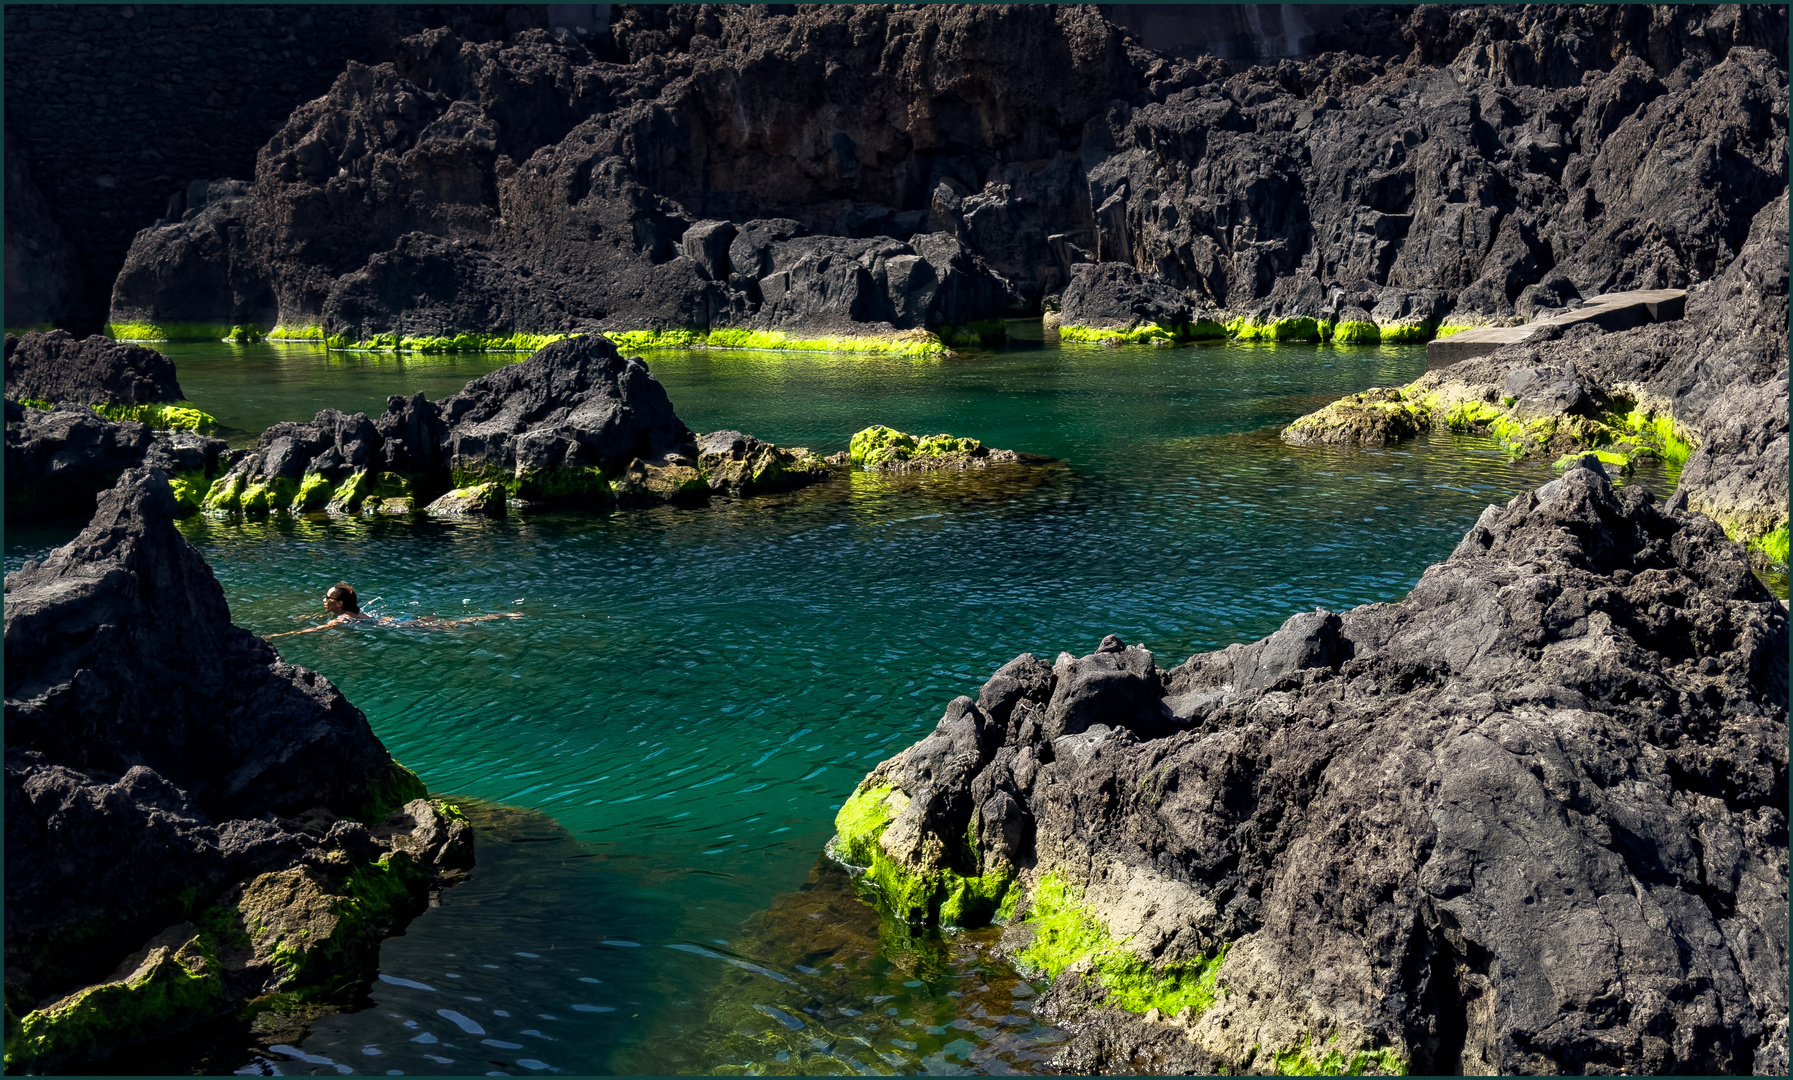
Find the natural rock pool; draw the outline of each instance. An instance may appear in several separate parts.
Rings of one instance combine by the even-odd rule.
[[[1455,545],[1483,507],[1548,480],[1547,466],[1507,463],[1492,440],[1435,436],[1385,451],[1294,449],[1277,440],[1279,426],[1347,392],[1409,382],[1424,370],[1424,348],[1233,344],[1163,349],[1025,345],[938,361],[723,351],[649,354],[681,417],[698,431],[727,427],[830,454],[869,424],[960,435],[1061,460],[1055,467],[905,478],[862,475],[798,492],[684,508],[534,515],[497,522],[289,517],[237,522],[196,516],[182,525],[222,581],[237,623],[265,635],[318,619],[323,589],[347,579],[376,615],[520,612],[527,617],[444,630],[360,628],[278,639],[282,656],[325,673],[363,711],[391,752],[443,795],[466,797],[481,830],[478,871],[384,950],[367,1009],[322,1019],[296,1043],[220,1031],[133,1054],[130,1065],[289,1073],[1030,1071],[1058,1038],[1027,1012],[1034,988],[978,951],[988,934],[931,944],[886,935],[821,853],[836,809],[871,765],[925,734],[950,701],[1021,651],[1088,653],[1107,632],[1151,647],[1163,663],[1268,633],[1299,610],[1395,600]],[[394,358],[267,346],[168,346],[190,400],[245,433],[329,407],[378,413],[388,393],[443,395],[512,358]],[[6,570],[73,536],[77,524],[7,532]],[[1666,493],[1664,475],[1631,478]]]

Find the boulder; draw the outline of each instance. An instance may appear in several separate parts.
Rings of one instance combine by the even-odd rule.
[[[1778,1062],[1786,1008],[1788,615],[1716,524],[1630,487],[1616,490],[1594,463],[1485,512],[1456,549],[1397,603],[1297,614],[1265,640],[1198,655],[1162,674],[1113,637],[1082,660],[1062,656],[1046,679],[1026,656],[993,676],[979,701],[955,700],[933,735],[877,766],[842,810],[835,851],[862,871],[877,904],[912,918],[1009,917],[1000,949],[1052,987],[1036,1011],[1073,1032],[1061,1057],[1100,1072],[1198,1050],[1217,1072],[1340,1070],[1391,1073],[1747,1073]]]
[[[697,442],[698,464],[712,493],[740,496],[792,489],[825,479],[828,475],[825,463],[806,448],[783,449],[738,431],[724,430],[700,436]]]
[[[226,1013],[247,999],[309,986],[319,1002],[370,977],[379,939],[423,909],[429,892],[470,866],[470,834],[455,810],[426,801],[418,778],[391,759],[360,713],[321,675],[282,662],[268,643],[232,625],[222,590],[203,560],[174,527],[175,501],[163,471],[130,469],[100,501],[92,522],[73,542],[7,576],[6,587],[6,964],[9,1070],[64,1068]]]
[[[19,338],[8,334],[5,341],[5,398],[10,401],[31,400],[49,403],[132,406],[184,401],[184,395],[176,379],[174,362],[160,352],[95,335],[79,341],[63,330],[46,333],[28,333]]]

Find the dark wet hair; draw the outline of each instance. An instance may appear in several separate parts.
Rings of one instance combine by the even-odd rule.
[[[354,588],[346,582],[340,582],[328,589],[325,597],[340,601],[347,612],[356,613],[360,612],[358,601]]]

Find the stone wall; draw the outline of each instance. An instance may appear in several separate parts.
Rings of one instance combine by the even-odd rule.
[[[256,153],[299,103],[323,94],[350,59],[373,64],[389,59],[394,42],[419,30],[446,25],[470,40],[492,40],[526,27],[548,25],[545,6],[294,6],[10,5],[5,9],[5,112],[9,159],[22,152],[54,222],[32,228],[34,234],[66,233],[84,282],[63,308],[14,312],[19,298],[9,285],[7,326],[46,320],[77,331],[97,330],[103,321],[111,286],[134,234],[163,215],[173,194],[196,179],[252,176]],[[16,235],[21,223],[8,220],[8,235]],[[9,220],[18,205],[8,194]]]

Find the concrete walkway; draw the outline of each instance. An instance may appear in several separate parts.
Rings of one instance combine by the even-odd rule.
[[[1684,313],[1686,289],[1663,289],[1659,290],[1639,290],[1611,293],[1589,299],[1582,306],[1523,326],[1482,328],[1463,332],[1430,342],[1427,347],[1427,370],[1437,370],[1477,356],[1489,354],[1506,345],[1526,341],[1545,326],[1567,327],[1587,322],[1607,332],[1622,331],[1646,324],[1681,319]]]

